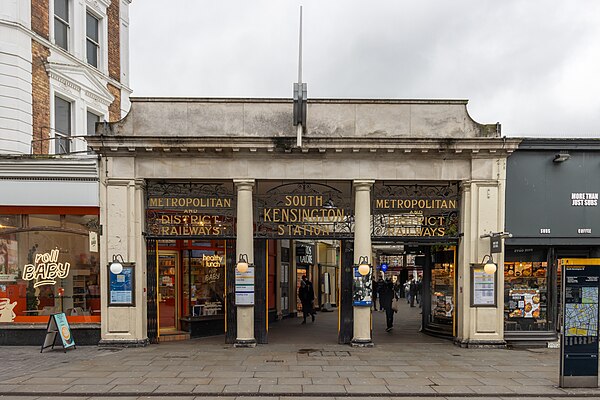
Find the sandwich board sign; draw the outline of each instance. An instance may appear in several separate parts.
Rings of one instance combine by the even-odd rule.
[[[57,336],[61,338],[60,343],[65,351],[71,347],[76,348],[74,339],[72,335],[70,327],[66,317],[65,313],[59,313],[55,314],[52,314],[48,322],[45,338],[40,352],[47,348],[51,347],[53,349],[56,343]]]

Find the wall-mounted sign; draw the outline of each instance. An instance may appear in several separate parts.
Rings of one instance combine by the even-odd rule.
[[[55,249],[47,253],[35,254],[34,264],[27,264],[23,267],[22,280],[34,281],[34,288],[44,285],[52,285],[56,284],[56,279],[64,279],[69,275],[70,263],[66,262],[58,262],[60,251],[61,250]]]
[[[598,206],[599,193],[571,193],[571,206],[585,206],[583,207]]]
[[[483,265],[478,264],[476,265],[471,265],[471,307],[496,307],[497,271],[492,274],[487,274],[484,270]]]
[[[254,296],[255,292],[254,287],[254,280],[255,278],[254,273],[255,269],[253,266],[249,266],[246,272],[241,272],[235,269],[235,301],[236,305],[254,305]]]
[[[296,247],[296,258],[298,264],[307,264],[312,265],[314,264],[314,260],[315,246],[306,244],[298,244]]]
[[[372,217],[373,237],[458,237],[458,212],[459,200],[457,183],[450,182],[446,184],[435,184],[421,183],[411,184],[388,182],[376,182],[373,188]]]
[[[232,182],[212,183],[165,183],[149,182],[148,187],[148,194],[146,206],[146,228],[148,233],[153,236],[206,237],[231,237],[235,235],[233,225],[235,206]]]
[[[109,284],[108,306],[135,306],[135,264],[127,263],[123,265],[123,269],[120,274],[115,274],[110,271],[110,267],[108,268]]]
[[[256,186],[255,207],[256,235],[264,237],[291,238],[347,238],[352,236],[353,228],[353,210],[352,183],[348,181],[335,181],[313,182],[309,181],[285,182],[259,181]]]
[[[353,286],[353,306],[372,306],[372,267],[367,275],[361,275],[358,270],[358,266],[353,268],[354,275]]]

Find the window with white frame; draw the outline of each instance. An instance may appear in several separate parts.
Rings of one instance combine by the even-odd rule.
[[[99,39],[99,28],[100,22],[98,18],[93,15],[88,11],[86,14],[86,57],[87,63],[95,67],[98,67],[98,62],[100,50]]]
[[[95,133],[95,124],[101,120],[101,117],[93,112],[92,112],[88,110],[86,119],[87,123],[87,135],[91,136],[96,134]]]
[[[72,129],[72,103],[55,95],[54,102],[54,110],[55,154],[61,154],[70,153]]]
[[[69,17],[69,0],[54,0],[54,40],[56,44],[65,50],[69,51],[69,32],[70,28]]]

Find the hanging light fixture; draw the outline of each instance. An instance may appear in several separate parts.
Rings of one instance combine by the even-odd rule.
[[[491,255],[485,255],[482,261],[482,264],[484,264],[484,271],[485,273],[490,275],[495,273],[497,269],[497,265],[495,264]],[[485,261],[487,257],[487,262],[485,262]]]
[[[123,270],[123,265],[124,261],[122,256],[119,254],[115,254],[117,255],[113,255],[113,258],[109,268],[111,272],[112,273],[116,275],[121,273]]]
[[[368,275],[370,271],[370,267],[367,256],[360,256],[359,261],[358,272],[363,276],[364,276]]]
[[[245,273],[248,269],[249,265],[248,260],[248,256],[245,254],[241,254],[240,253],[239,258],[237,265],[237,270],[241,273]]]

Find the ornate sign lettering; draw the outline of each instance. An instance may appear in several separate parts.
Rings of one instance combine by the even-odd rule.
[[[293,182],[287,182],[259,181],[257,185],[257,193],[255,197],[255,220],[257,224],[256,236],[263,237],[286,238],[338,238],[351,237],[353,229],[353,219],[351,182],[311,182],[307,181]]]
[[[228,182],[216,183],[171,183],[153,182],[148,184],[146,220],[147,233],[151,236],[168,237],[223,238],[235,237],[234,222],[235,208],[232,183]]]
[[[400,237],[429,238],[455,238],[458,234],[458,183],[439,184],[417,183],[376,182],[373,189],[372,226],[372,236],[381,238]]]

